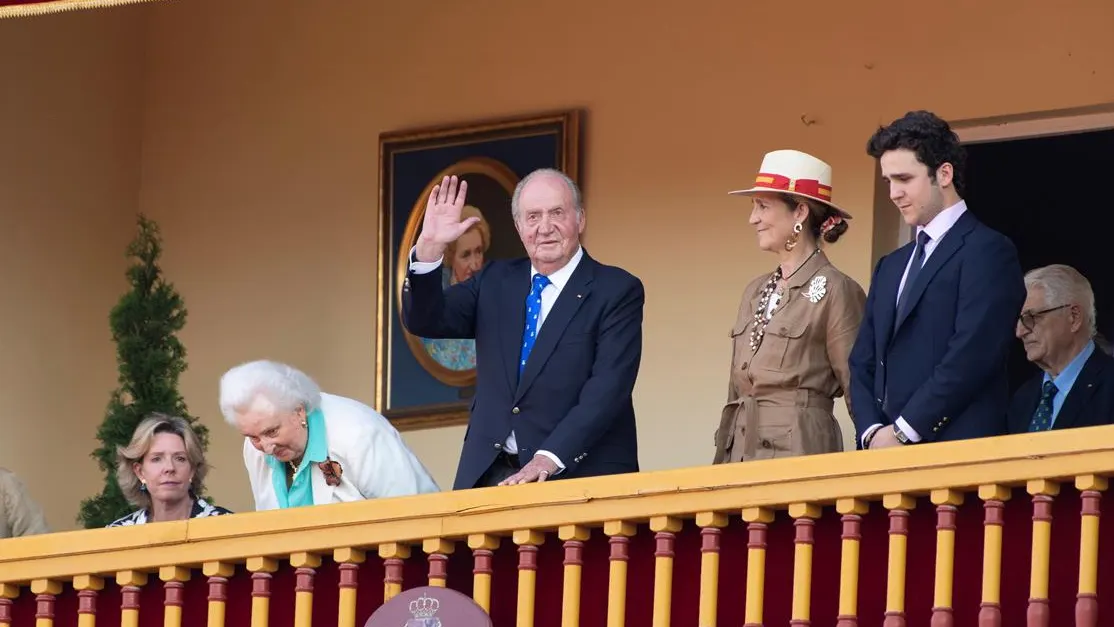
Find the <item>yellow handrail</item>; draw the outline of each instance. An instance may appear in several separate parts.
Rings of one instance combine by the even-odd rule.
[[[872,451],[843,453],[552,482],[536,485],[482,489],[238,515],[132,527],[65,532],[0,541],[0,583],[25,584],[29,581],[125,571],[156,571],[164,565],[198,566],[206,562],[236,562],[256,556],[286,556],[298,552],[329,554],[336,547],[372,547],[388,543],[417,544],[428,538],[462,539],[475,534],[507,535],[516,530],[549,531],[568,525],[599,527],[606,521],[646,522],[655,515],[690,518],[699,512],[727,512],[735,516],[743,508],[783,509],[794,503],[829,505],[842,498],[878,500],[885,494],[927,495],[939,489],[972,490],[987,484],[1023,486],[1032,479],[1073,481],[1076,476],[1114,474],[1114,425]]]

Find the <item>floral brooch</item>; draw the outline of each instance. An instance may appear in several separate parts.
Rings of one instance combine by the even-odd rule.
[[[805,296],[810,302],[814,304],[819,302],[826,295],[826,277],[822,276],[815,276],[811,281],[807,290]]]
[[[319,468],[322,472],[327,485],[334,487],[340,485],[340,479],[343,473],[342,467],[340,463],[330,459],[326,459],[326,461],[318,464]]]

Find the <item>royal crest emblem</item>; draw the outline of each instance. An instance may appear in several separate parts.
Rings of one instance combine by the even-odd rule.
[[[805,294],[805,297],[812,303],[817,303],[826,295],[826,277],[821,275],[813,278],[810,283],[808,289]]]
[[[410,602],[409,608],[412,618],[406,621],[403,627],[443,627],[439,618],[435,616],[439,608],[440,603],[437,599],[428,597],[424,593],[422,596]]]

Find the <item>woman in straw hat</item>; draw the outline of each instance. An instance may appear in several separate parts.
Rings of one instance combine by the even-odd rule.
[[[848,358],[863,315],[866,296],[860,285],[834,267],[821,249],[821,242],[834,243],[846,232],[850,215],[832,202],[831,166],[808,154],[790,149],[767,153],[752,187],[729,193],[751,197],[753,206],[749,222],[756,229],[759,248],[778,255],[778,264],[774,271],[755,278],[744,290],[736,322],[730,334],[733,345],[728,397],[715,438],[715,463],[719,463],[842,451],[842,433],[833,412],[834,399],[850,389]]]

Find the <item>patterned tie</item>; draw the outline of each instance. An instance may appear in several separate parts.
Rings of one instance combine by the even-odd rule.
[[[1054,383],[1050,380],[1043,383],[1042,395],[1037,408],[1031,420],[1029,428],[1029,432],[1036,432],[1049,430],[1051,425],[1053,406],[1053,400],[1058,390]]]
[[[917,277],[923,266],[925,258],[925,248],[931,237],[923,230],[917,235],[917,241],[906,280],[898,299],[898,317],[902,317],[908,298],[908,294],[911,292]]]
[[[541,293],[550,283],[549,277],[538,274],[533,277],[531,292],[526,299],[526,315],[519,369],[520,377],[526,365],[527,359],[536,341],[539,315],[541,311]]]

